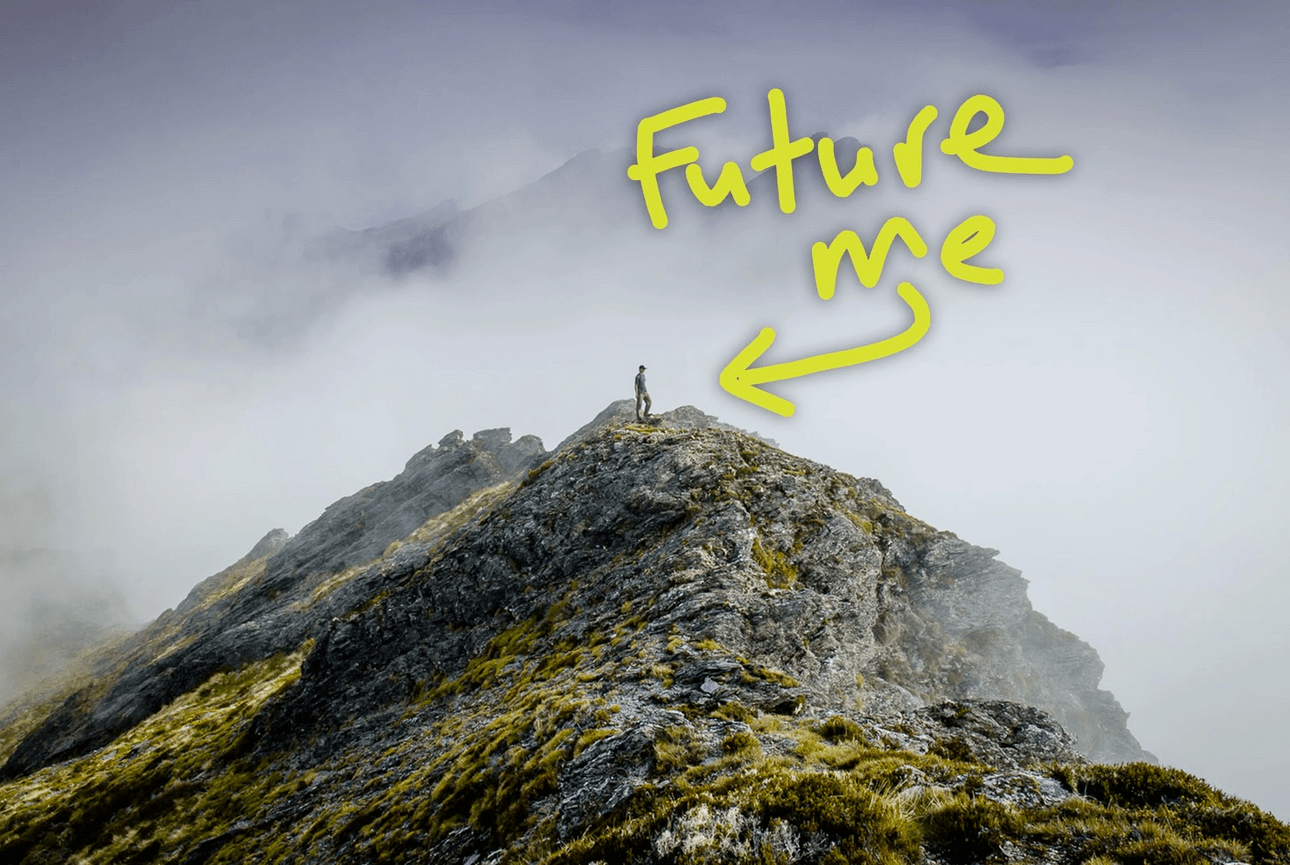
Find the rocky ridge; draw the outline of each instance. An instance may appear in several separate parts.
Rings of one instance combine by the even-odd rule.
[[[909,516],[884,486],[796,457],[688,407],[661,416],[656,425],[635,424],[623,400],[548,453],[533,436],[512,442],[508,429],[450,435],[413,457],[401,475],[339,501],[293,539],[274,531],[233,567],[199,585],[181,606],[100,659],[96,678],[55,701],[12,712],[0,740],[0,854],[8,861],[168,861],[431,862],[970,861],[1082,862],[1101,855],[1132,861],[1290,861],[1290,829],[1180,772],[1149,764],[1112,695],[1097,688],[1102,668],[1094,650],[1031,609],[1021,576],[983,550]]]

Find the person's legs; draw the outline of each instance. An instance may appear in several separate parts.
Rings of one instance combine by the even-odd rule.
[[[647,392],[643,394],[645,409],[644,415],[647,420],[650,416],[650,410],[652,404],[648,393]]]
[[[641,413],[642,401],[647,399],[646,395],[639,393],[636,396],[636,402],[635,411],[637,420],[643,420]]]

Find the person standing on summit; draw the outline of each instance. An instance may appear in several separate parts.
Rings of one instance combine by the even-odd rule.
[[[645,374],[646,367],[641,365],[635,379],[636,411],[636,418],[638,421],[649,420],[650,416],[651,400],[647,389]],[[644,405],[644,415],[642,418],[642,400]]]

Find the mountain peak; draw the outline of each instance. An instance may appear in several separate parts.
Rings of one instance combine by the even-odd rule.
[[[688,405],[652,415],[647,426],[662,429],[722,429],[741,433],[752,437],[772,446],[777,446],[773,440],[765,438],[756,433],[743,430],[725,423],[693,406]],[[582,440],[595,431],[611,426],[620,426],[636,422],[635,401],[630,399],[619,399],[611,402],[590,421],[563,440],[554,450],[559,452],[572,442]]]
[[[548,453],[532,435],[512,442],[509,428],[451,433],[411,458],[400,475],[343,498],[289,541],[276,532],[187,602],[100,660],[100,675],[5,728],[0,851],[11,861],[87,851],[194,862],[279,856],[295,861],[745,861],[741,848],[781,861],[950,861],[1020,851],[1011,861],[1082,861],[1095,854],[1129,856],[1145,811],[1168,802],[1176,842],[1230,857],[1288,842],[1290,829],[1180,773],[1143,762],[1104,768],[1085,759],[1147,760],[1112,695],[1097,688],[1102,666],[1094,650],[1032,609],[1020,574],[979,548],[908,515],[884,486],[793,455],[689,406],[637,424],[632,403],[619,400]],[[1103,835],[1060,834],[1071,801],[1080,821],[1103,820]],[[687,854],[718,835],[730,844],[705,859]]]

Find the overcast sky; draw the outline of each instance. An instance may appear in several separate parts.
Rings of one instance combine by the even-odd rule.
[[[1288,11],[1270,3],[762,2],[687,4],[0,0],[0,574],[5,639],[92,610],[136,623],[178,603],[195,582],[233,562],[275,525],[296,532],[337,498],[397,473],[410,455],[450,430],[508,426],[553,445],[629,388],[636,364],[647,363],[656,409],[687,403],[776,439],[788,450],[886,484],[913,515],[985,547],[1025,573],[1035,607],[1102,653],[1105,677],[1147,750],[1287,819],[1290,596],[1280,541],[1290,513],[1287,256]],[[724,159],[743,163],[769,144],[766,92],[783,89],[793,134],[852,135],[875,149],[880,183],[842,202],[803,193],[796,214],[707,211],[668,184],[669,228],[656,232],[626,172],[584,175],[604,196],[571,187],[550,213],[531,203],[491,222],[448,275],[389,280],[305,253],[312,238],[381,225],[452,199],[466,210],[531,183],[581,152],[631,147],[640,118],[698,98],[723,96],[729,110],[662,137],[667,147],[697,143],[710,178]],[[716,384],[720,368],[765,325],[779,332],[767,360],[788,360],[891,336],[908,323],[894,286],[913,281],[932,309],[932,330],[912,349],[882,361],[771,386],[798,407],[788,420],[733,399]],[[919,262],[897,249],[875,289],[844,277],[827,305],[813,291],[809,245],[850,227],[868,241],[888,216],[908,217],[933,251]],[[1075,158],[1071,173],[1047,178],[976,173],[936,149],[958,104],[977,92],[998,98],[1008,116],[994,153]],[[947,277],[935,257],[947,229],[976,212],[992,217],[999,231],[981,263],[1005,270],[1000,286],[972,286]],[[905,190],[892,170],[890,147],[925,104],[937,106],[921,187]]]

